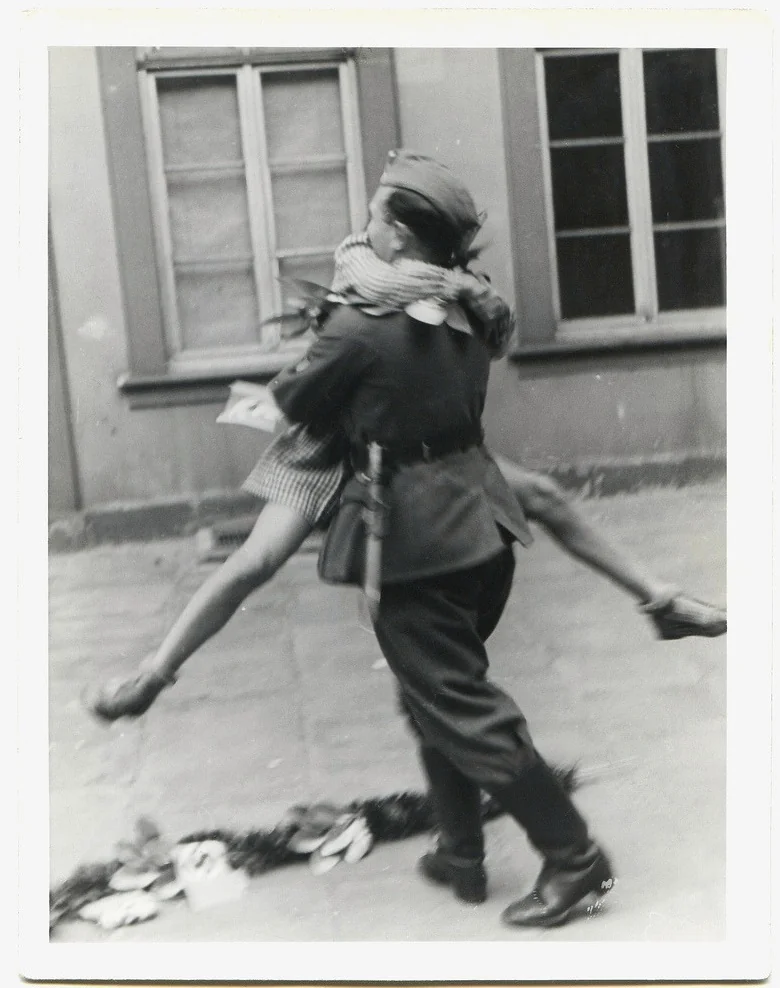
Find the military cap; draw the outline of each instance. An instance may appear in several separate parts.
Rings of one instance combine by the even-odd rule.
[[[380,179],[380,185],[404,189],[417,193],[428,201],[461,237],[461,249],[467,248],[483,224],[485,215],[478,213],[471,194],[463,182],[448,168],[431,157],[406,149],[397,149],[389,153],[385,169]]]

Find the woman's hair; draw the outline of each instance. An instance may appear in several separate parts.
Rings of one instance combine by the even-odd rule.
[[[413,191],[402,188],[392,187],[383,207],[391,217],[407,226],[426,250],[430,252],[432,263],[448,268],[457,267],[464,267],[479,254],[479,249],[470,248],[464,250],[462,246],[463,236],[425,197]]]

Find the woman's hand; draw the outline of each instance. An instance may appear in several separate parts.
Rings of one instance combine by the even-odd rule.
[[[506,301],[495,290],[487,277],[483,275],[476,275],[470,272],[462,272],[459,278],[460,297],[464,305],[480,324],[482,332],[478,334],[490,351],[493,360],[503,356],[507,349],[515,326],[514,316]]]

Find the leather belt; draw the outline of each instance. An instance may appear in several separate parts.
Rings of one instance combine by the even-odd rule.
[[[384,472],[398,467],[423,462],[431,462],[457,452],[461,452],[482,444],[484,440],[484,434],[481,426],[460,430],[407,444],[390,443],[382,444]],[[364,471],[368,464],[368,455],[367,446],[353,444],[351,448],[351,459],[355,471]]]

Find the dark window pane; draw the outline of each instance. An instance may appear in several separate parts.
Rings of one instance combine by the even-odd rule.
[[[558,241],[557,250],[562,317],[566,319],[633,313],[635,309],[629,235],[613,235],[564,238]]]
[[[645,102],[648,134],[719,129],[719,119],[715,51],[711,49],[669,50],[644,52]]]
[[[624,151],[622,145],[551,149],[551,162],[555,226],[558,231],[597,227],[626,225],[628,221]]]
[[[618,54],[559,56],[545,58],[545,75],[550,139],[622,136],[622,125],[618,63]]]
[[[653,221],[657,223],[723,218],[724,214],[721,150],[719,138],[692,141],[652,143],[648,145]]]
[[[655,233],[656,270],[659,306],[661,311],[721,306],[725,304],[725,229],[706,229],[662,232]]]

